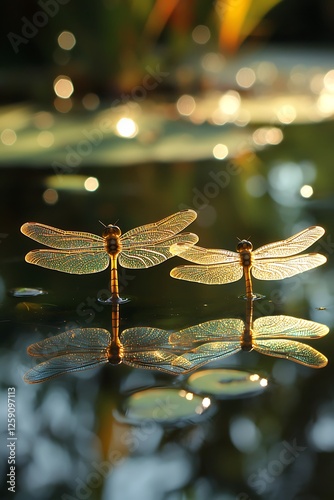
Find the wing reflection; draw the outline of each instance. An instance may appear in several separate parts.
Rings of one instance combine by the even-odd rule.
[[[120,338],[119,331],[119,304],[115,302],[112,306],[112,331],[100,328],[78,328],[67,331],[29,346],[27,351],[30,356],[39,357],[45,360],[25,373],[24,380],[28,383],[37,383],[47,381],[53,378],[67,373],[89,369],[105,364],[117,365],[121,363],[137,368],[153,369],[173,374],[178,374],[184,371],[183,366],[179,366],[177,361],[184,349],[180,346],[172,350],[169,341],[170,332],[155,328],[131,328],[123,331]]]
[[[314,368],[321,368],[327,365],[328,360],[324,355],[308,345],[291,339],[316,339],[324,336],[330,331],[326,325],[298,318],[282,315],[257,318],[253,323],[253,299],[247,299],[246,323],[238,319],[221,319],[209,321],[171,334],[170,341],[172,345],[190,349],[175,361],[179,367],[183,366],[185,371],[193,370],[211,361],[220,359],[241,351],[249,351],[254,350],[266,355],[291,360],[306,366]]]

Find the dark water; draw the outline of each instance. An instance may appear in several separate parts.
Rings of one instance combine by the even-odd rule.
[[[311,225],[320,225],[326,229],[326,235],[310,249],[328,256],[327,265],[282,282],[254,281],[254,291],[266,297],[255,303],[255,316],[285,314],[324,323],[332,329],[334,321],[333,298],[333,204],[332,146],[333,124],[296,125],[285,128],[283,143],[239,158],[232,166],[230,160],[97,168],[93,166],[80,169],[80,175],[97,177],[100,187],[93,193],[69,187],[67,173],[61,174],[57,204],[47,206],[42,196],[54,173],[51,169],[2,168],[0,172],[0,203],[2,218],[0,230],[1,279],[1,419],[4,423],[1,470],[5,472],[7,465],[7,389],[15,386],[17,414],[17,499],[36,499],[193,499],[246,500],[254,498],[320,500],[334,498],[331,476],[334,464],[334,439],[332,333],[323,339],[307,342],[328,357],[328,367],[318,370],[252,352],[238,354],[217,362],[208,368],[231,368],[248,371],[268,380],[268,386],[252,393],[236,391],[231,395],[211,395],[202,390],[190,400],[185,397],[190,390],[187,375],[179,378],[153,371],[107,366],[73,375],[67,375],[39,385],[25,385],[21,376],[36,362],[25,353],[27,345],[72,327],[98,327],[110,329],[110,307],[98,303],[110,284],[108,271],[92,275],[74,276],[31,266],[24,262],[24,254],[40,245],[21,235],[19,228],[26,221],[37,221],[65,229],[101,233],[101,223],[117,223],[124,232],[137,226],[158,220],[183,208],[198,210],[198,219],[188,228],[199,235],[201,246],[234,250],[238,238],[250,238],[255,248],[270,242],[285,238]],[[168,272],[182,260],[176,258],[147,270],[120,270],[121,295],[132,299],[121,307],[121,329],[138,326],[150,326],[173,331],[216,318],[244,318],[243,281],[221,286],[208,286],[172,280]],[[47,294],[14,296],[8,292],[17,287],[46,290]],[[298,193],[304,184],[312,185],[314,192],[311,198],[304,198]],[[156,393],[145,393],[134,399],[138,391],[160,388]]]

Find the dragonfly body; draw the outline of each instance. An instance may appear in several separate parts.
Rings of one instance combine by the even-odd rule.
[[[111,287],[112,301],[119,301],[118,278],[117,271],[118,263],[125,268],[139,269],[151,267],[159,264],[172,257],[170,246],[177,243],[186,243],[190,246],[198,241],[197,235],[190,233],[179,233],[197,218],[197,213],[192,210],[183,210],[167,217],[157,222],[135,228],[122,235],[120,228],[111,224],[105,227],[101,236],[89,233],[63,230],[35,222],[25,223],[21,228],[21,232],[32,239],[49,247],[48,249],[40,249],[29,252],[24,259],[28,262],[46,268],[73,274],[87,274],[103,271],[111,262]]]
[[[243,270],[245,280],[246,292],[246,296],[248,297],[253,295],[252,288],[251,275],[250,271],[252,266],[253,260],[252,252],[253,248],[252,243],[246,240],[243,240],[238,243],[237,247],[237,251],[240,257],[240,264]]]
[[[326,257],[317,253],[296,255],[306,249],[321,237],[324,233],[324,229],[318,226],[312,226],[284,240],[268,244],[253,250],[252,243],[246,240],[240,241],[237,246],[237,253],[222,249],[206,249],[198,246],[185,243],[174,244],[171,248],[171,252],[195,264],[179,266],[171,270],[170,276],[178,279],[207,284],[220,284],[229,283],[239,280],[244,274],[246,285],[246,297],[254,297],[252,287],[251,275],[260,280],[275,280],[287,278],[314,268],[326,262]]]

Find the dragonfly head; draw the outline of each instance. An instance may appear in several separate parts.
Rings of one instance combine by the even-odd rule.
[[[241,240],[237,245],[237,252],[239,252],[239,253],[245,250],[252,251],[253,247],[252,243],[250,241],[246,240]]]
[[[119,227],[111,224],[110,224],[106,226],[102,233],[103,238],[104,237],[111,236],[121,236],[121,231]]]

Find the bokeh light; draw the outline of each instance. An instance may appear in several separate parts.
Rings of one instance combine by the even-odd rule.
[[[192,33],[192,37],[195,43],[200,44],[202,45],[207,43],[209,40],[211,35],[208,27],[204,25],[198,25],[193,29]]]
[[[194,98],[192,96],[185,94],[179,98],[176,104],[177,109],[179,113],[180,114],[184,116],[190,116],[194,111],[196,107],[196,103]]]
[[[64,50],[70,50],[75,46],[76,42],[75,36],[71,32],[67,31],[63,31],[58,37],[58,43],[60,47]]]
[[[213,151],[213,155],[215,159],[221,160],[227,157],[228,153],[228,148],[226,145],[222,144],[218,144],[214,146]]]
[[[54,91],[58,97],[64,99],[68,99],[72,94],[74,90],[73,84],[71,80],[68,76],[60,75],[54,80],[53,87],[54,87]]]
[[[236,81],[239,86],[243,88],[249,88],[255,83],[256,79],[256,75],[253,69],[252,69],[248,67],[243,67],[237,72],[236,77]]]
[[[89,177],[85,180],[84,185],[85,189],[90,192],[93,192],[97,190],[99,186],[99,182],[97,178],[93,177]]]
[[[116,127],[116,131],[119,136],[126,138],[132,138],[136,136],[138,132],[138,127],[134,120],[130,118],[123,117],[117,122]]]
[[[16,132],[14,130],[10,129],[4,129],[1,133],[0,137],[2,142],[5,146],[11,146],[16,142],[17,138]]]

